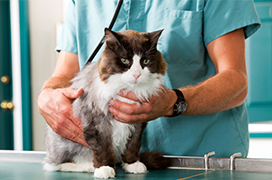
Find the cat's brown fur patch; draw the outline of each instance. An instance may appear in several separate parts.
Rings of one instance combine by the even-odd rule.
[[[148,123],[142,123],[140,126],[139,123],[137,128],[141,129],[136,131],[137,133],[132,134],[132,135],[127,143],[125,152],[124,153],[122,156],[122,159],[124,163],[126,163],[130,164],[134,163],[139,160],[138,153],[140,149],[141,145],[142,134],[147,124]]]
[[[114,167],[116,161],[113,148],[111,141],[112,141],[111,136],[111,132],[107,131],[101,133],[101,129],[105,128],[103,127],[105,126],[109,127],[110,126],[110,122],[105,119],[105,114],[101,113],[95,115],[96,118],[90,117],[91,121],[90,121],[89,125],[83,128],[84,133],[84,137],[87,143],[91,148],[93,152],[93,158],[94,168],[98,168],[102,166],[109,166]],[[101,124],[100,120],[104,118],[104,124]]]
[[[161,153],[157,152],[141,152],[139,155],[140,161],[144,163],[149,170],[155,169],[159,169],[159,170],[168,168],[170,164],[169,159],[165,158]]]
[[[96,168],[100,168],[102,166],[109,166],[114,168],[115,167],[115,163],[116,161],[113,149],[111,146],[106,147],[103,151],[98,152],[93,150],[93,159],[94,167]]]

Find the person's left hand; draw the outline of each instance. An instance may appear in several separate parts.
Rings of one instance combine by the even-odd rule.
[[[140,123],[145,122],[156,119],[156,118],[164,116],[168,116],[172,115],[173,111],[173,106],[177,99],[177,97],[174,91],[166,88],[162,86],[162,89],[157,96],[153,96],[149,98],[149,101],[146,101],[142,102],[138,99],[134,93],[130,92],[125,92],[124,90],[120,91],[118,95],[124,98],[126,98],[139,103],[132,104],[126,103],[116,99],[114,100],[110,100],[109,104],[110,102],[109,110],[113,115],[116,120],[125,123]]]

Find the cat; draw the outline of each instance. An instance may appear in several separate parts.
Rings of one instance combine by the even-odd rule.
[[[115,167],[116,163],[122,163],[125,171],[131,173],[145,173],[149,168],[162,169],[167,168],[168,164],[167,159],[157,152],[151,152],[139,153],[141,145],[141,137],[147,123],[127,124],[116,121],[108,110],[110,99],[117,99],[130,103],[137,103],[121,97],[116,94],[122,90],[134,92],[137,97],[142,101],[147,100],[150,96],[158,94],[162,89],[162,78],[167,70],[167,65],[157,47],[158,40],[163,30],[147,33],[140,33],[136,31],[130,30],[119,32],[115,32],[106,28],[104,41],[106,42],[105,48],[98,62],[96,63],[87,63],[72,81],[72,85],[70,87],[75,89],[84,88],[84,93],[73,102],[74,115],[81,118],[84,137],[91,149],[80,144],[64,138],[56,134],[48,125],[45,143],[47,154],[45,160],[44,169],[50,171],[94,172],[94,177],[103,178],[111,178],[115,177]]]

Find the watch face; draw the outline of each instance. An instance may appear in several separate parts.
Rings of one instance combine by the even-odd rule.
[[[183,113],[186,109],[187,105],[186,102],[182,101],[178,104],[177,105],[177,113],[179,114]]]
[[[172,115],[169,117],[175,117],[181,115],[186,109],[187,105],[183,94],[180,90],[176,89],[173,89],[176,94],[178,98],[175,104],[174,105],[174,111]]]

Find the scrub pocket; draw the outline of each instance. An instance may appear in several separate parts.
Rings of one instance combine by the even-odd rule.
[[[203,60],[204,54],[203,31],[203,11],[192,11],[170,10],[166,10],[164,16],[163,26],[165,31],[162,35],[158,48],[165,56],[165,60],[170,64],[184,64],[199,63]]]
[[[168,65],[168,73],[171,83],[175,87],[181,87],[181,86],[199,82],[201,80],[198,78],[205,76],[206,71],[205,64],[205,49],[203,39],[203,11],[195,11],[173,10],[165,10],[162,12],[152,17],[149,21],[152,19],[153,23],[147,26],[150,31],[155,30],[164,29],[157,46],[158,49],[162,54]],[[183,78],[183,81],[175,77],[177,76]],[[154,21],[159,22],[154,24]]]

